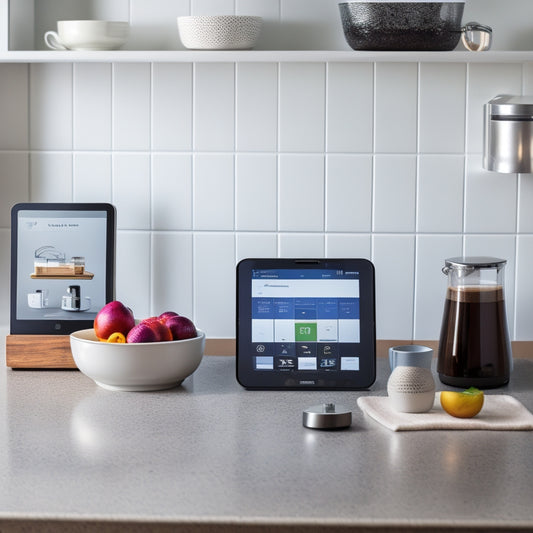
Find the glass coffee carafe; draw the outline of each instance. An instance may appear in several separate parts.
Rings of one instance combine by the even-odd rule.
[[[512,355],[508,330],[504,297],[504,271],[506,260],[489,257],[454,257],[446,260],[443,272],[449,277],[439,344],[437,369],[441,382],[456,387],[467,388],[473,386],[481,389],[501,386],[508,383],[512,366]]]

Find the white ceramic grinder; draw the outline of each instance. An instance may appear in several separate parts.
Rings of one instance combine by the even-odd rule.
[[[435,396],[435,382],[430,370],[422,367],[402,366],[397,366],[390,375],[387,385],[387,390],[392,407],[397,411],[407,413],[421,413],[429,411],[433,407]]]

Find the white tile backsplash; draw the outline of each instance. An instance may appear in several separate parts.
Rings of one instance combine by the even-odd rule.
[[[194,312],[193,299],[193,242],[191,233],[160,232],[154,232],[152,238],[151,261],[151,302],[150,313],[157,316],[165,311],[173,311],[185,316],[192,318]]]
[[[439,233],[461,233],[463,226],[464,188],[464,173],[465,159],[463,155],[424,155],[419,155],[418,168],[417,215],[417,228],[418,232]]]
[[[363,258],[371,260],[372,256],[372,243],[370,234],[364,234],[342,233],[343,234],[328,233],[326,236],[326,248],[325,253],[326,257],[339,258],[348,258],[352,257]]]
[[[278,200],[279,210],[279,230],[284,231],[324,231],[324,156],[312,154],[302,155],[284,154],[279,157],[279,196]]]
[[[418,71],[416,63],[376,63],[375,68],[375,151],[381,153],[411,153],[416,151],[417,145],[417,117],[418,95]]]
[[[280,113],[280,125],[279,129],[280,143],[280,151],[285,152],[323,152],[325,144],[325,81],[326,69],[323,63],[282,63],[280,67]]]
[[[517,223],[517,185],[518,179],[516,174],[503,174],[484,170],[481,165],[481,155],[468,155],[466,169],[466,202],[468,207],[465,214],[465,231],[471,233],[508,233],[516,231]]]
[[[151,260],[151,236],[149,232],[144,231],[130,231],[118,230],[116,246],[116,299],[122,301],[132,309],[136,317],[143,318],[156,314],[150,307],[151,279],[152,275]],[[117,205],[118,216],[120,217],[119,207]]]
[[[194,297],[194,321],[199,328],[207,332],[209,337],[235,337],[235,296],[236,292],[235,281],[235,237],[233,233],[217,232],[199,232],[194,235],[193,243],[194,277],[193,285]]]
[[[374,163],[374,205],[373,209],[374,215],[373,228],[375,232],[413,232],[415,228],[416,182],[416,155],[376,155]]]
[[[29,137],[28,104],[28,67],[25,65],[13,64],[0,64],[0,114],[2,125],[0,128],[0,147],[5,150],[24,150],[28,148]]]
[[[500,92],[533,92],[531,65],[496,63],[247,63],[161,63],[0,65],[0,210],[0,243],[8,248],[11,205],[20,201],[76,202],[113,202],[118,212],[116,296],[131,306],[140,317],[171,309],[193,317],[210,337],[234,337],[235,263],[244,257],[365,257],[376,266],[377,338],[430,340],[438,338],[446,280],[441,271],[445,258],[463,253],[506,257],[506,300],[513,340],[533,340],[531,264],[533,260],[532,175],[498,174],[482,170],[482,105]],[[245,0],[219,1],[165,3],[167,9],[206,12],[217,6],[230,13],[262,8],[266,26],[292,22],[304,2]],[[5,253],[0,264],[2,271],[0,320],[8,323],[8,265]],[[318,13],[325,8],[319,0],[304,4]],[[302,32],[311,28],[312,20],[302,20]],[[293,35],[295,44],[304,38],[303,33]],[[132,17],[140,3],[131,2]]]
[[[373,239],[373,254],[372,259],[375,266],[376,276],[376,334],[378,339],[413,339],[415,272],[415,235],[407,235],[374,234]]]
[[[368,155],[335,154],[327,156],[326,163],[326,232],[367,232],[371,231],[372,205],[372,181],[373,163],[372,156]]]
[[[236,233],[236,262],[248,258],[259,258],[278,257],[278,238],[276,233],[269,233],[248,232],[244,233]]]
[[[199,63],[194,66],[194,86],[195,90],[194,101],[194,149],[200,151],[230,151],[234,150],[235,124],[235,65],[230,63]]]
[[[279,256],[286,258],[320,258],[325,256],[325,251],[324,234],[293,233],[281,233],[279,236]]]
[[[30,194],[29,199],[33,202],[71,202],[73,199],[73,157],[71,153],[38,152],[33,152],[30,157]]]
[[[188,154],[166,153],[159,153],[152,156],[151,205],[152,226],[153,230],[192,230],[192,156]]]
[[[234,230],[234,156],[227,154],[200,154],[195,156],[194,161],[193,212],[193,229],[198,230]]]
[[[530,174],[519,175],[518,186],[518,231],[521,233],[533,233],[533,210],[531,207],[533,204],[533,176]]]
[[[151,69],[150,64],[140,63],[115,63],[113,67],[113,130],[113,149],[118,150],[146,150],[150,149],[151,79],[150,73]]]
[[[117,153],[113,155],[112,168],[113,175],[112,182],[112,200],[117,209],[117,226],[118,230],[127,229],[140,229],[149,230],[151,226],[151,215],[150,206],[151,202],[150,173],[150,155],[143,153]]]
[[[466,96],[465,92],[466,72],[466,64],[444,63],[421,63],[420,68],[419,125],[419,151],[423,153],[463,153],[465,141],[465,116]]]
[[[278,65],[274,63],[241,63],[236,66],[237,70],[236,101],[236,150],[241,151],[275,151],[277,147],[278,137]],[[261,95],[260,102],[257,95]]]
[[[193,68],[191,64],[156,63],[152,67],[152,149],[156,151],[187,151],[192,149],[192,128]]]
[[[327,69],[327,83],[326,148],[328,152],[340,152],[371,153],[373,148],[373,128],[374,108],[373,104],[374,92],[374,65],[370,63],[329,63]]]
[[[414,329],[413,338],[423,340],[430,340],[439,338],[447,285],[447,277],[443,274],[442,269],[445,265],[445,258],[461,256],[463,247],[462,236],[458,234],[450,235],[432,235],[422,234],[417,236],[416,247],[416,280]]]
[[[112,155],[108,153],[80,152],[74,154],[73,167],[73,202],[112,202]]]
[[[235,197],[236,201],[235,209],[236,213],[236,229],[240,231],[277,231],[277,157],[273,154],[239,154],[236,159],[236,169],[235,173],[236,185]]]
[[[71,150],[73,145],[73,111],[72,107],[73,97],[73,65],[69,64],[60,63],[56,64],[30,64],[30,71],[29,109],[30,131],[30,148],[34,150]]]
[[[2,192],[0,195],[0,227],[5,228],[9,228],[11,223],[10,215],[11,207],[18,202],[23,202],[28,200],[29,188],[29,160],[27,152],[0,152],[0,189]]]
[[[533,277],[531,274],[531,266],[533,263],[533,235],[519,235],[517,239],[516,272],[516,306],[514,312],[511,316],[514,316],[515,330],[510,332],[512,337],[516,340],[523,341],[532,339],[533,298],[531,296],[533,293]]]
[[[112,102],[112,64],[81,63],[74,65],[73,76],[73,145],[75,150],[110,150],[112,139],[112,122],[111,118]]]

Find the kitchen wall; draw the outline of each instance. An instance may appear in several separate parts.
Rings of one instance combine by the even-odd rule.
[[[117,298],[127,302],[141,318],[171,308],[191,317],[213,338],[234,336],[235,266],[239,259],[252,256],[365,257],[375,262],[377,281],[377,334],[380,339],[438,339],[446,280],[440,270],[446,257],[463,254],[506,257],[506,299],[513,340],[533,340],[533,209],[533,176],[486,172],[482,169],[482,105],[498,93],[533,94],[533,63],[399,63],[382,61],[375,63],[230,63],[0,64],[0,246],[0,325],[9,323],[9,211],[14,202],[112,202],[118,209]],[[248,6],[275,11],[271,23],[288,11],[296,21],[298,2],[249,1]],[[496,3],[470,3],[467,7],[478,20],[493,24],[499,20]],[[336,4],[306,0],[313,24]],[[506,43],[512,45],[512,25],[500,26]],[[236,12],[247,2],[216,3]],[[517,8],[531,11],[530,0],[522,0]],[[529,36],[523,31],[519,46],[527,48]],[[191,2],[191,7],[208,6],[205,2]]]

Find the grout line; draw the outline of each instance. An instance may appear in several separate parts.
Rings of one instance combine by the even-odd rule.
[[[237,150],[238,142],[237,144],[238,134],[238,100],[239,96],[238,91],[239,66],[237,63],[233,63],[234,85],[234,109],[233,120],[234,124],[233,147],[234,148],[232,156],[233,162],[233,231],[235,232],[237,227],[238,193],[237,168]],[[235,237],[234,244],[235,260],[237,260],[237,242]]]
[[[32,70],[32,65],[27,65],[27,73],[26,77],[27,89],[27,108],[28,110],[26,119],[27,121],[27,162],[28,166],[27,195],[27,200],[30,201],[32,200],[31,196],[32,184],[32,169],[31,146],[31,113],[32,109],[31,104]]]
[[[116,75],[116,68],[115,63],[111,64],[110,83],[110,92],[111,90],[110,99],[110,147],[111,165],[110,184],[111,188],[110,192],[111,196],[111,202],[114,203],[114,188],[115,182],[114,178],[115,154],[115,101]]]
[[[0,154],[5,153],[21,152],[44,153],[57,153],[57,154],[74,152],[90,154],[114,153],[123,154],[156,154],[163,155],[167,154],[188,155],[198,154],[221,155],[237,154],[241,155],[276,155],[281,152],[284,155],[300,155],[309,156],[316,155],[320,156],[324,155],[347,156],[371,156],[375,155],[384,156],[400,156],[400,157],[421,155],[426,156],[440,156],[444,157],[457,156],[463,156],[466,154],[458,153],[451,153],[429,152],[421,154],[414,152],[381,152],[377,153],[367,152],[335,152],[313,151],[284,151],[280,152],[273,150],[187,150],[162,149],[156,150],[131,148],[125,149],[102,148],[90,149],[83,148],[69,149],[38,149],[16,148],[0,149]],[[481,153],[473,153],[472,156],[481,156]]]
[[[421,84],[421,62],[417,63],[417,114],[415,123],[416,139],[416,149],[417,153],[416,157],[415,172],[414,203],[414,237],[413,258],[413,270],[412,313],[412,338],[416,339],[417,306],[418,284],[417,285],[418,273],[418,248],[419,244],[418,231],[418,218],[419,220],[418,206],[420,178],[420,135],[421,97],[420,99],[421,92],[420,88]]]
[[[75,169],[74,156],[75,142],[76,120],[75,105],[76,101],[75,80],[76,72],[79,67],[78,65],[73,63],[71,66],[71,116],[72,120],[71,131],[71,148],[72,152],[71,157],[71,201],[74,201],[75,197]]]
[[[371,162],[371,174],[370,203],[370,232],[371,234],[374,227],[374,209],[375,187],[375,148],[376,142],[375,138],[376,120],[376,63],[372,63],[372,136],[371,145],[372,143]],[[375,250],[375,243],[373,237],[370,238],[370,259],[373,261]]]
[[[323,184],[323,215],[322,226],[324,233],[324,254],[326,257],[326,238],[328,214],[328,186],[329,180],[328,163],[329,159],[328,152],[328,146],[329,142],[328,135],[329,109],[329,87],[330,65],[327,61],[324,66],[325,71],[324,80],[324,142],[323,147],[324,151],[323,158],[323,177],[324,175]]]
[[[277,152],[276,156],[277,160],[277,178],[276,185],[277,189],[276,194],[276,230],[278,234],[277,253],[279,258],[281,255],[281,242],[279,234],[281,230],[281,212],[280,208],[281,198],[281,69],[282,67],[280,62],[277,65],[277,146],[276,144]]]
[[[465,82],[465,99],[464,116],[465,120],[464,127],[464,149],[463,172],[463,191],[462,214],[462,254],[466,255],[466,214],[467,192],[467,187],[468,177],[467,173],[468,169],[468,130],[469,122],[468,118],[469,98],[470,66],[469,64],[466,65]]]
[[[155,238],[154,223],[154,196],[153,192],[154,186],[154,166],[153,139],[153,119],[154,77],[154,66],[152,62],[150,65],[150,85],[149,112],[150,116],[149,133],[149,146],[151,147],[149,157],[149,174],[148,178],[149,182],[149,209],[150,229],[149,252],[150,253],[148,265],[149,265],[149,300],[150,316],[156,315],[154,292],[155,294],[154,266],[154,242]]]

